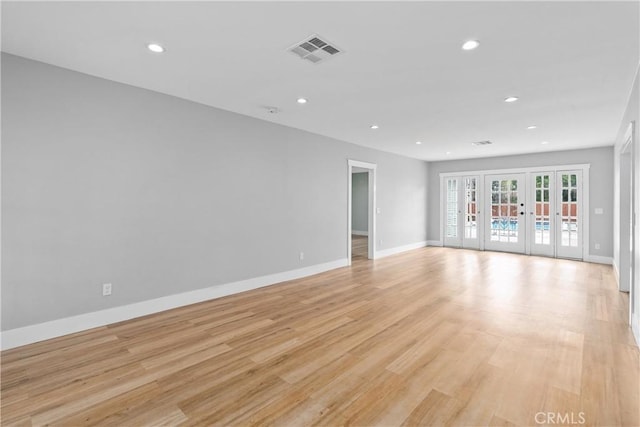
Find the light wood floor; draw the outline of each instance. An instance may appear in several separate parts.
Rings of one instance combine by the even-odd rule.
[[[627,295],[616,291],[610,266],[506,254],[438,248],[425,248],[375,261],[357,261],[353,266],[302,279],[2,352],[2,425],[228,425],[308,426],[313,425],[536,425],[536,412],[560,414],[568,421],[580,422],[580,412],[588,425],[639,426],[639,353],[627,326]]]
[[[363,260],[368,260],[368,237],[364,236],[352,235],[352,261]]]

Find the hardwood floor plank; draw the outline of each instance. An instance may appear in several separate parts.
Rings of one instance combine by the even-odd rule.
[[[402,427],[416,426],[443,425],[457,413],[461,408],[461,403],[454,398],[436,390],[432,389],[427,395],[402,423]]]
[[[162,390],[154,381],[125,393],[119,394],[109,399],[104,400],[68,416],[64,418],[64,423],[71,426],[80,425],[90,426],[105,425],[119,425],[130,419],[135,419],[135,410],[150,400],[158,398],[162,394]]]
[[[537,412],[583,414],[588,425],[640,425],[640,354],[628,327],[628,295],[617,291],[611,267],[565,260],[442,248],[423,248],[373,261],[366,259],[366,239],[353,239],[360,245],[352,266],[316,275],[5,351],[1,355],[1,425],[102,425],[125,426],[188,425],[258,425],[262,426],[363,425],[535,425]]]

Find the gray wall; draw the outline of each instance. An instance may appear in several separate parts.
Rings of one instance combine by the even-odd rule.
[[[2,54],[2,330],[9,329],[187,291],[346,258],[348,224],[347,193],[349,177],[347,159],[377,163],[378,239],[381,250],[426,240],[427,163],[385,153],[179,99],[9,55]],[[113,296],[101,296],[101,283],[113,283]],[[298,260],[300,251],[305,253],[304,261]]]
[[[589,231],[590,235],[590,255],[613,257],[613,147],[602,147],[592,149],[563,151],[467,160],[436,162],[429,163],[428,210],[428,240],[440,240],[440,202],[439,173],[456,172],[559,165],[570,164],[590,164],[590,202],[591,206]],[[596,207],[601,207],[605,210],[603,215],[593,215]],[[599,251],[593,247],[596,242],[601,244]]]
[[[352,173],[352,230],[364,232],[368,232],[368,172]]]

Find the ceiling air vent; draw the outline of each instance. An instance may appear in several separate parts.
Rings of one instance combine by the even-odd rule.
[[[314,34],[288,48],[288,51],[294,54],[300,58],[316,64],[325,61],[330,58],[339,54],[343,51],[325,39],[315,34]]]
[[[493,143],[490,141],[487,140],[483,141],[473,142],[472,145],[477,146],[483,146],[490,145]]]

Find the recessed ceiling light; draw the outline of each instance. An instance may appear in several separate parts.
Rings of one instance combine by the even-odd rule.
[[[479,42],[476,40],[468,40],[462,45],[462,49],[465,50],[471,50],[475,49],[479,46]]]
[[[537,126],[535,125],[531,125],[527,127],[528,130],[532,130],[537,128]]]
[[[505,97],[504,102],[511,103],[516,101],[520,98],[514,96],[510,96],[506,98]]]
[[[547,141],[542,141],[541,143],[542,145],[546,145],[550,143]]]
[[[376,129],[380,128],[379,127],[378,125],[371,125],[370,128],[375,130]]]
[[[308,102],[306,98],[298,98],[297,101],[297,103],[302,104],[306,104]]]
[[[423,143],[420,141],[416,141],[416,145],[420,145]]]
[[[151,43],[147,45],[147,47],[151,52],[158,53],[163,53],[165,50],[166,49],[162,46],[158,44],[154,43]]]

